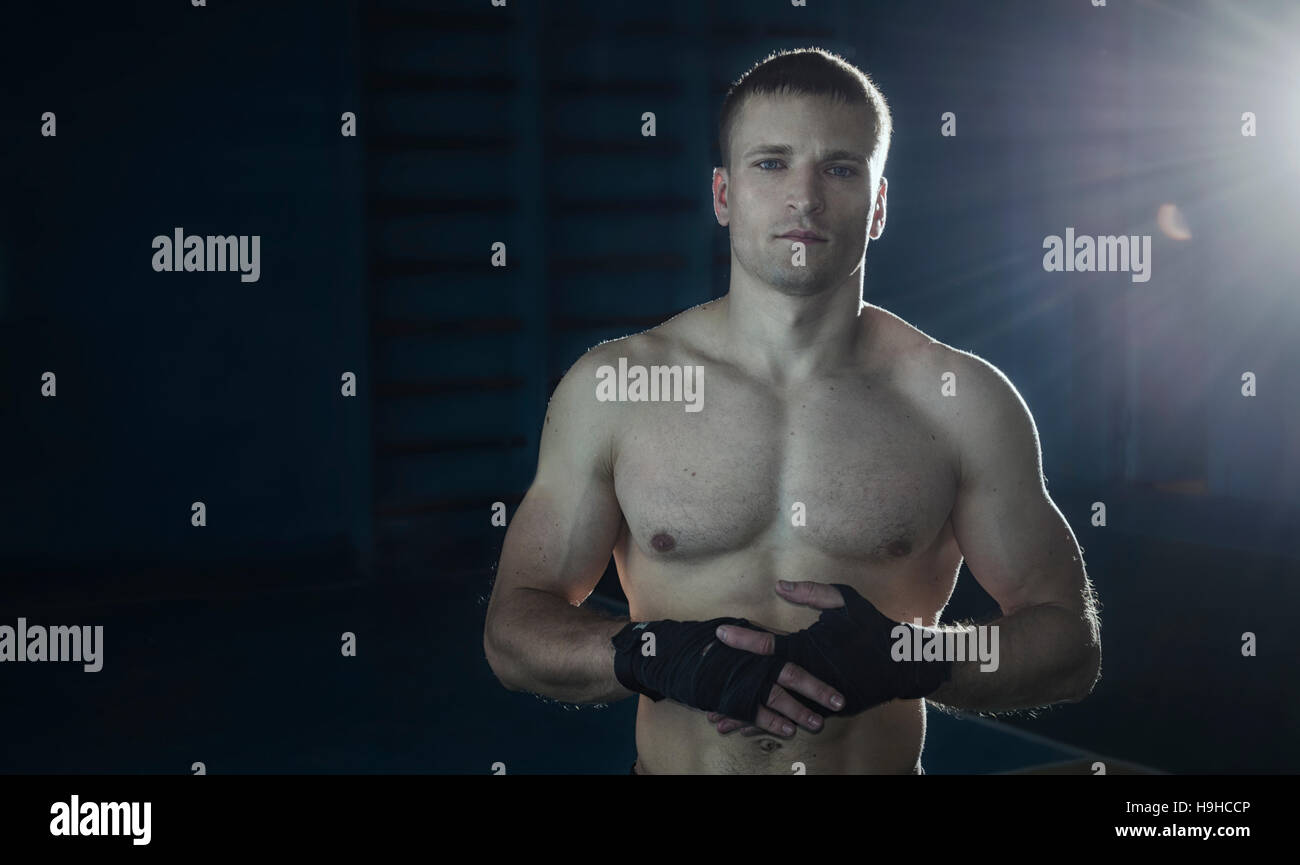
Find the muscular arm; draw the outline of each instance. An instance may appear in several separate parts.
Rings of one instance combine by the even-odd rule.
[[[609,427],[595,398],[595,363],[590,352],[569,371],[554,393],[542,431],[537,475],[508,528],[487,615],[483,641],[488,663],[502,684],[512,690],[524,690],[572,703],[605,703],[632,695],[614,676],[614,650],[609,640],[627,623],[579,606],[593,590],[609,561],[623,517],[613,489]]]
[[[952,521],[957,542],[973,576],[1000,605],[1003,616],[987,624],[998,628],[999,665],[995,671],[981,671],[978,659],[955,662],[952,679],[926,699],[941,705],[976,711],[1012,710],[1080,700],[1089,694],[1099,675],[1101,655],[1098,617],[1080,548],[1070,528],[1045,489],[1041,468],[1041,451],[1033,418],[1012,384],[991,365],[972,357],[959,373],[952,417],[961,464],[961,477]]]

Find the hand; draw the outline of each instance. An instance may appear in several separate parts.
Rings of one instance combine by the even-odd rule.
[[[819,609],[830,609],[844,606],[844,598],[834,585],[811,582],[790,583],[783,580],[777,583],[777,592],[787,601]],[[827,684],[818,679],[796,664],[788,661],[782,675],[789,671],[788,679],[780,683],[835,711],[844,707],[844,697]],[[718,627],[718,637],[728,646],[762,655],[774,655],[777,641],[773,634],[732,625]],[[765,731],[761,724],[757,727],[716,712],[707,712],[708,721],[716,724],[719,734],[726,734],[739,729],[741,736],[753,736]],[[788,718],[797,719],[802,712],[803,719],[802,726],[813,731],[820,730],[823,719],[786,693],[787,702],[783,701]]]
[[[818,700],[834,708],[829,700],[831,689],[802,670],[769,653],[765,656],[728,646],[717,637],[718,627],[737,628],[773,636],[745,619],[721,618],[702,622],[659,621],[630,623],[612,639],[615,650],[615,674],[621,684],[656,701],[668,698],[691,707],[724,714],[780,736],[793,736],[795,723],[814,731],[820,729],[821,719],[786,689]],[[642,649],[654,645],[653,653]],[[654,634],[653,643],[644,637]]]
[[[717,723],[719,732],[724,734],[739,729],[742,736],[753,736],[767,732],[790,736],[795,731],[788,727],[790,721],[811,732],[820,732],[825,719],[809,707],[809,698],[832,711],[837,711],[844,706],[844,697],[827,684],[794,663],[786,662],[781,669],[780,677],[772,688],[766,704],[776,712],[760,706],[756,723],[752,724],[726,717],[723,713],[710,711],[705,714],[711,723]],[[724,644],[759,655],[770,656],[774,654],[775,641],[771,632],[753,630],[737,625],[724,625],[717,628],[717,634]]]
[[[898,639],[913,640],[915,626],[891,621],[849,585],[806,581],[792,584],[781,581],[777,587],[778,594],[792,602],[824,611],[815,624],[791,636],[767,636],[751,633],[740,635],[751,652],[769,643],[771,651],[845,692],[844,716],[856,714],[893,699],[917,699],[931,694],[951,677],[952,661],[894,660],[890,650]],[[718,728],[723,734],[739,726],[734,716],[723,718]]]

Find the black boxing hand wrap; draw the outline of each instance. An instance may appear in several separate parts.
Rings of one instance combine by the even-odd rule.
[[[721,625],[736,625],[760,631],[764,629],[740,618],[717,618],[703,622],[664,620],[630,623],[611,639],[615,650],[615,676],[624,687],[658,701],[666,698],[697,709],[719,712],[731,718],[754,723],[759,707],[765,704],[785,662],[779,655],[765,656],[730,647],[716,638],[716,628]],[[654,634],[654,654],[647,654],[649,643],[642,638],[645,634]]]
[[[835,584],[845,599],[845,606],[822,611],[817,622],[799,633],[776,636],[776,655],[794,663],[843,694],[846,706],[834,715],[853,715],[894,699],[915,699],[928,696],[951,678],[953,661],[895,660],[892,653],[895,644],[905,639],[910,647],[915,637],[916,626],[890,620],[849,585]],[[825,713],[826,709],[791,690],[802,703],[815,711]]]

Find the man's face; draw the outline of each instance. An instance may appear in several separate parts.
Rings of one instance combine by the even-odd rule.
[[[721,225],[729,226],[733,254],[739,266],[752,278],[788,295],[812,295],[839,285],[861,266],[868,239],[878,237],[885,224],[885,180],[873,188],[868,161],[873,135],[871,110],[865,106],[845,106],[825,97],[760,95],[747,98],[731,131],[731,170],[715,169],[713,186],[715,215]],[[799,238],[786,235],[803,230],[822,239],[805,239],[804,262],[798,264],[792,246]]]

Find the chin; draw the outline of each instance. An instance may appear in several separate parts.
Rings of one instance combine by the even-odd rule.
[[[785,274],[777,274],[775,279],[769,281],[769,285],[775,290],[782,294],[789,296],[812,296],[823,292],[829,289],[830,285],[822,280],[794,280],[785,278]]]

